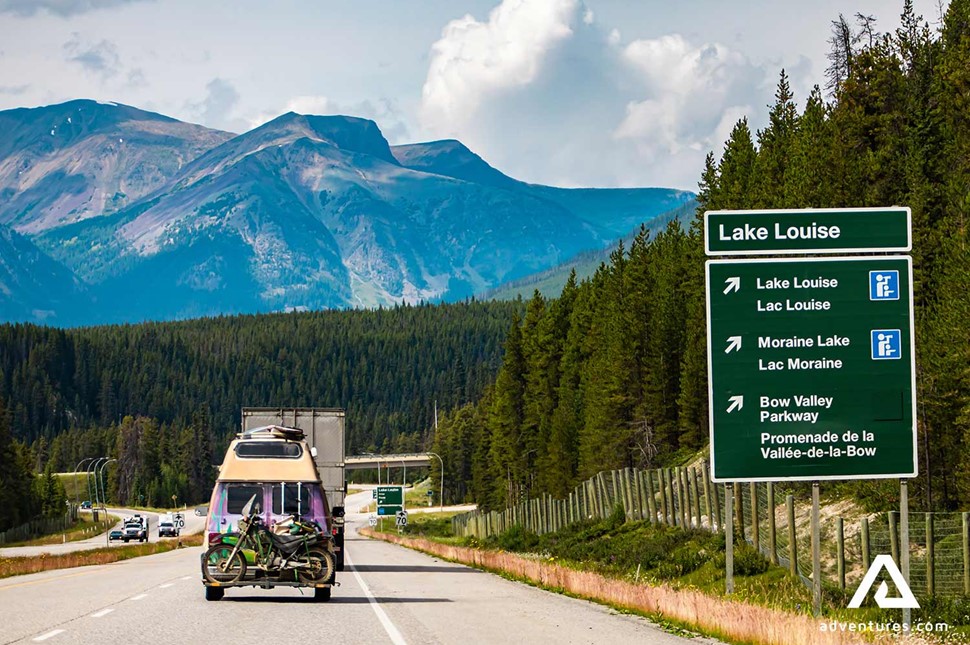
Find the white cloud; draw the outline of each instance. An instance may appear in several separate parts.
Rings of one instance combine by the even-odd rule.
[[[116,7],[143,0],[0,0],[0,13],[9,13],[25,17],[32,16],[44,11],[63,17],[68,17],[102,9]]]
[[[122,67],[117,48],[114,43],[104,40],[94,44],[83,43],[78,34],[74,33],[71,38],[63,47],[69,61],[77,63],[87,71],[98,76],[105,80],[117,74]]]
[[[195,103],[190,103],[186,106],[189,113],[202,124],[208,127],[238,132],[246,129],[246,122],[237,115],[236,111],[240,101],[239,93],[231,82],[222,78],[214,78],[207,83],[205,96],[202,101]]]
[[[641,147],[648,146],[654,148],[657,154],[676,154],[685,149],[706,151],[718,147],[724,139],[716,139],[725,116],[751,113],[750,100],[762,93],[765,77],[764,70],[753,65],[742,55],[718,44],[693,45],[679,35],[675,34],[652,40],[636,40],[623,49],[623,59],[632,67],[637,78],[642,82],[647,98],[629,103],[626,108],[626,116],[613,133],[616,138],[636,140]]]
[[[503,0],[483,22],[467,16],[449,23],[433,46],[420,109],[421,124],[427,137],[457,137],[503,172],[527,181],[573,186],[664,185],[695,190],[707,151],[719,150],[735,121],[745,115],[755,127],[762,122],[771,101],[777,69],[769,73],[737,51],[720,44],[694,43],[680,33],[625,43],[616,25],[602,25],[581,2],[570,0]]]
[[[579,4],[576,0],[505,0],[489,14],[488,22],[479,22],[469,15],[446,24],[440,39],[432,46],[431,62],[422,93],[422,117],[425,122],[433,122],[448,128],[458,128],[472,120],[480,104],[491,96],[532,83],[541,71],[544,60],[549,51],[571,36]]]

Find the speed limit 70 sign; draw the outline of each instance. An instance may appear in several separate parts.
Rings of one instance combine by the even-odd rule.
[[[402,510],[397,513],[395,517],[395,521],[396,525],[402,527],[407,525],[408,521],[408,516],[407,511]]]

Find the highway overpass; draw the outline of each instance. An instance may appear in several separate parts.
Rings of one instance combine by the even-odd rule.
[[[434,453],[411,453],[407,454],[378,455],[374,454],[357,455],[345,457],[345,470],[375,469],[379,467],[399,468],[429,466],[433,460],[437,462],[438,458]]]

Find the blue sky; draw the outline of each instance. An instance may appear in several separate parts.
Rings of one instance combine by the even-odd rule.
[[[79,97],[116,101],[239,133],[289,110],[320,114],[344,113],[375,119],[392,144],[457,137],[501,171],[523,180],[565,186],[666,186],[695,190],[706,152],[718,150],[738,117],[747,116],[754,127],[762,126],[781,68],[786,68],[799,101],[824,78],[831,21],[840,15],[875,15],[879,30],[896,29],[902,2],[883,0],[819,0],[814,2],[685,0],[471,0],[223,1],[161,0],[0,0],[0,109],[48,104]],[[915,0],[916,9],[933,25],[940,18],[936,0]]]

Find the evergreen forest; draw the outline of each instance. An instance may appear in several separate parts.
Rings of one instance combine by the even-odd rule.
[[[372,451],[387,453],[417,451],[430,443],[436,403],[443,410],[477,400],[500,366],[503,339],[514,313],[522,308],[522,302],[469,302],[445,305],[400,306],[388,309],[257,315],[65,330],[21,324],[0,326],[0,463],[4,484],[15,479],[29,488],[33,471],[70,472],[86,457],[108,456],[119,460],[107,468],[109,498],[121,504],[168,505],[173,494],[186,503],[206,502],[224,449],[239,427],[241,406],[340,407],[347,409],[347,454]]]
[[[621,245],[589,280],[570,280],[558,298],[547,301],[537,292],[507,334],[503,367],[482,400],[451,411],[440,425],[434,449],[445,457],[446,478],[455,499],[475,500],[487,508],[501,508],[544,493],[563,498],[579,481],[605,469],[675,465],[696,456],[708,441],[708,404],[702,215],[705,210],[907,206],[912,209],[917,353],[917,386],[920,477],[911,487],[916,506],[936,510],[970,507],[970,385],[970,251],[967,226],[970,209],[970,0],[953,0],[939,29],[933,29],[905,2],[898,31],[880,33],[872,16],[840,17],[832,23],[830,62],[824,85],[802,98],[793,96],[786,73],[781,71],[766,127],[753,132],[744,118],[735,125],[719,158],[710,153],[700,178],[697,217],[686,231],[674,223],[654,238],[643,232],[625,248]],[[850,487],[854,495],[892,504],[895,483],[873,480]]]

